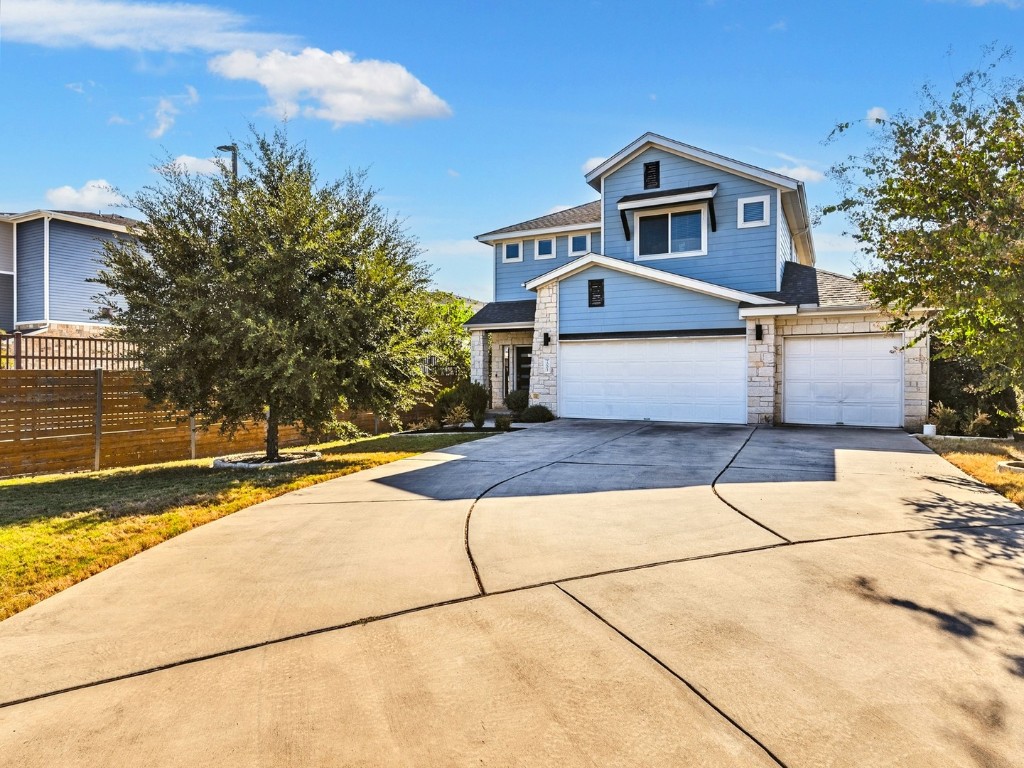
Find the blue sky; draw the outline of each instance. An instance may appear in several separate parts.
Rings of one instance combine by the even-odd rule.
[[[595,198],[582,176],[587,161],[610,155],[647,130],[805,179],[812,207],[834,201],[837,192],[822,172],[871,139],[868,124],[837,144],[822,143],[836,121],[864,119],[871,110],[915,109],[923,82],[947,86],[957,74],[980,63],[982,45],[1024,40],[1024,8],[1015,0],[891,0],[887,2],[759,2],[735,0],[620,2],[390,2],[291,3],[235,0],[197,4],[93,0],[4,0],[0,8],[0,113],[4,126],[0,211],[51,207],[123,212],[103,183],[128,193],[153,180],[152,165],[169,154],[202,169],[217,145],[245,136],[249,122],[266,132],[288,114],[290,136],[306,143],[325,179],[365,166],[385,205],[403,218],[424,246],[440,287],[486,300],[492,296],[489,250],[471,239],[485,231]],[[840,220],[826,220],[815,232],[820,267],[850,273],[853,249]],[[1023,52],[1003,72],[1022,75]]]

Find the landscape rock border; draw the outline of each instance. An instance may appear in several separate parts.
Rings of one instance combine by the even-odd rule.
[[[322,453],[314,451],[301,451],[299,452],[282,452],[279,456],[286,457],[296,456],[286,461],[268,462],[245,461],[260,458],[263,454],[256,453],[238,454],[215,458],[211,466],[215,468],[241,469],[248,470],[262,470],[293,466],[313,462],[322,458]]]

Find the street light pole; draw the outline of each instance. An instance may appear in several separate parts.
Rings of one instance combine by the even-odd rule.
[[[217,147],[218,151],[231,153],[232,171],[232,175],[233,181],[237,182],[238,176],[238,166],[237,162],[238,150],[237,144],[233,144],[222,145]]]

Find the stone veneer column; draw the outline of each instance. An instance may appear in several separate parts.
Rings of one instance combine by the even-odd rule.
[[[746,337],[748,362],[747,391],[747,424],[774,424],[776,388],[775,317],[747,318]],[[756,340],[756,327],[759,323],[762,327],[762,340]]]
[[[904,351],[904,428],[915,432],[920,431],[928,416],[929,408],[929,395],[930,337],[922,337],[921,328],[906,331],[905,336],[907,344],[916,339],[916,344],[906,347]]]
[[[485,387],[489,386],[486,368],[486,332],[481,330],[472,330],[470,335],[471,368],[470,375],[471,381],[481,384]]]
[[[534,324],[533,347],[531,367],[530,399],[531,405],[535,404],[544,405],[557,415],[557,372],[558,350],[558,281],[539,287]],[[544,346],[544,333],[549,334],[549,344]]]

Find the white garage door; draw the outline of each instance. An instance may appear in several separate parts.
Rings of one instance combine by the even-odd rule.
[[[728,423],[746,423],[746,383],[747,363],[745,338],[663,339],[561,342],[559,372],[560,416],[578,418]]]
[[[902,425],[903,351],[892,352],[903,342],[899,337],[879,335],[821,337],[786,337],[783,348],[784,386],[784,419],[787,423],[897,427]]]

